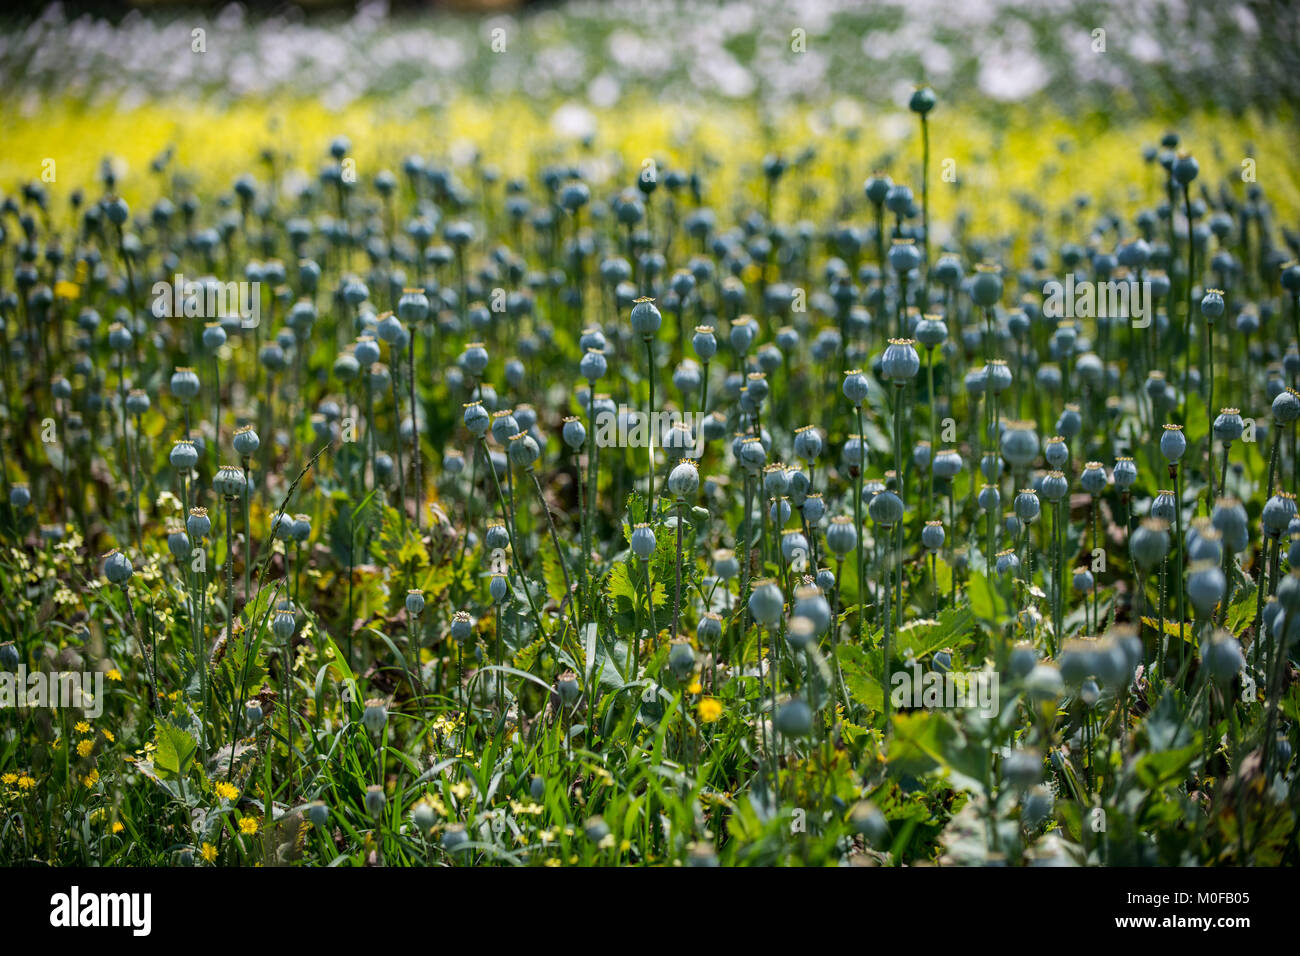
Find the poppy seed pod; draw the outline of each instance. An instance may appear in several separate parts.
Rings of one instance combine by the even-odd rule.
[[[975,305],[982,308],[988,308],[997,304],[1002,297],[1003,285],[999,268],[993,265],[981,264],[976,266],[976,272],[969,286],[969,294]]]
[[[291,609],[282,608],[275,611],[272,617],[271,626],[273,633],[282,641],[287,641],[293,636],[297,628],[297,621],[295,612]]]
[[[800,506],[801,515],[812,525],[816,525],[825,514],[825,503],[821,493],[810,493]]]
[[[512,437],[525,431],[511,410],[501,410],[492,414],[491,432],[494,439],[499,445],[508,446]]]
[[[150,400],[146,392],[141,389],[132,389],[128,394],[125,405],[127,412],[134,416],[140,416],[148,412],[151,406]],[[52,390],[54,397],[65,399],[71,397],[71,386],[66,379],[57,379]],[[61,382],[65,389],[58,387]],[[66,390],[66,394],[59,393]]]
[[[808,704],[800,698],[794,698],[778,707],[774,718],[773,725],[777,732],[787,737],[807,737],[813,730],[813,714]]]
[[[474,620],[466,610],[456,611],[453,616],[450,629],[451,636],[458,644],[464,644],[474,633]]]
[[[474,378],[481,378],[489,363],[489,355],[485,346],[481,343],[476,342],[468,344],[459,359],[459,364]]]
[[[207,537],[211,530],[211,521],[206,508],[200,507],[191,508],[186,521],[187,530],[191,538],[196,541]]]
[[[1187,583],[1188,597],[1197,613],[1203,618],[1208,618],[1213,610],[1223,598],[1226,588],[1226,578],[1217,563],[1207,562],[1194,562],[1190,570]]]
[[[1273,399],[1271,408],[1274,419],[1280,424],[1288,424],[1300,417],[1300,394],[1288,386],[1284,391],[1278,393]]]
[[[1013,507],[1016,516],[1023,524],[1028,524],[1034,521],[1040,516],[1041,506],[1037,493],[1033,488],[1020,490],[1014,498]]]
[[[465,425],[476,438],[483,438],[487,433],[491,424],[491,419],[487,411],[479,401],[464,405],[464,413],[463,420]]]
[[[29,487],[24,483],[17,483],[11,486],[9,494],[9,504],[14,508],[20,510],[26,509],[31,504],[31,495]]]
[[[867,507],[873,521],[884,527],[892,527],[900,523],[904,516],[904,503],[893,491],[885,490],[874,496]]]
[[[747,606],[752,618],[761,626],[771,629],[776,625],[784,611],[784,596],[780,587],[774,580],[766,579],[754,583]]]
[[[1297,515],[1297,508],[1294,495],[1280,491],[1268,499],[1265,504],[1261,516],[1262,524],[1265,532],[1274,537],[1278,537],[1289,527],[1291,522]]]
[[[242,495],[248,486],[243,470],[237,466],[231,465],[221,465],[213,479],[213,490],[218,494],[231,499]]]
[[[756,436],[747,436],[741,442],[739,459],[743,466],[752,473],[757,473],[763,468],[766,462],[766,451],[760,438]]]
[[[540,455],[540,449],[536,441],[526,431],[521,433],[511,436],[508,450],[511,462],[518,466],[531,471]]]
[[[1175,157],[1170,170],[1174,180],[1179,184],[1185,187],[1197,178],[1199,167],[1197,160],[1189,153],[1184,151],[1178,153]]]
[[[888,254],[889,265],[897,274],[904,275],[919,267],[921,260],[921,254],[911,239],[894,239]]]
[[[1072,577],[1072,586],[1075,591],[1085,593],[1089,592],[1093,589],[1095,582],[1094,577],[1090,569],[1086,567],[1075,568]]]
[[[198,453],[193,442],[188,440],[178,440],[174,444],[169,455],[169,460],[172,467],[181,472],[190,471],[198,464]]]
[[[406,611],[409,615],[418,617],[424,611],[426,604],[425,594],[423,590],[417,589],[408,590],[405,602]]]
[[[1244,658],[1239,641],[1227,631],[1220,630],[1215,632],[1211,640],[1203,645],[1203,661],[1211,678],[1220,685],[1225,685],[1232,681],[1241,671],[1244,664]]]
[[[964,466],[964,462],[959,452],[954,449],[946,449],[936,453],[932,466],[932,471],[935,477],[940,479],[949,480],[960,474]]]
[[[823,444],[820,432],[813,425],[806,425],[795,430],[794,451],[799,458],[810,462],[815,460],[820,456],[823,449]]]
[[[454,824],[447,827],[442,836],[442,846],[448,853],[459,854],[465,851],[471,839],[464,824]]]
[[[985,484],[981,488],[977,496],[977,502],[981,511],[988,512],[996,512],[1000,510],[1001,506],[1001,501],[1000,492],[997,486],[993,484]]]
[[[695,464],[689,460],[682,460],[669,474],[667,485],[670,493],[681,500],[695,495],[699,486],[699,475]]]
[[[1211,513],[1211,525],[1222,535],[1223,543],[1232,553],[1238,553],[1245,550],[1249,544],[1248,518],[1244,506],[1236,498],[1220,498]]]
[[[1001,454],[1014,469],[1022,469],[1030,465],[1039,452],[1038,437],[1032,422],[1009,421],[1005,423],[1000,442]]]
[[[722,621],[721,616],[713,612],[706,612],[698,622],[696,632],[697,639],[702,643],[710,646],[722,636]]]
[[[630,547],[634,554],[643,561],[647,561],[654,552],[656,547],[656,536],[649,524],[639,523],[634,526],[630,539]]]
[[[130,579],[134,571],[131,560],[119,550],[114,550],[105,555],[104,563],[104,576],[112,585],[123,585]]]
[[[1069,484],[1063,473],[1059,471],[1052,471],[1043,477],[1039,492],[1043,499],[1054,503],[1063,499],[1068,492]]]
[[[713,327],[705,325],[696,327],[692,339],[692,346],[698,357],[703,361],[707,363],[717,354],[718,346]]]
[[[1058,471],[1062,470],[1069,459],[1069,450],[1064,438],[1058,435],[1048,439],[1044,446],[1044,455],[1049,466],[1054,470]]]
[[[920,360],[912,339],[890,339],[881,361],[881,369],[885,377],[893,381],[896,386],[900,386],[917,376],[920,368]]]
[[[1225,445],[1240,439],[1244,431],[1244,423],[1238,409],[1234,408],[1223,408],[1213,422],[1213,432],[1214,438]]]
[[[402,321],[410,323],[422,322],[428,317],[430,310],[430,301],[422,288],[404,288],[397,304],[397,315]]]
[[[834,553],[842,557],[857,548],[857,531],[852,518],[845,516],[835,516],[826,531],[826,539],[829,549]]]
[[[190,557],[191,549],[189,536],[186,530],[179,528],[174,528],[167,533],[167,544],[170,551],[177,561],[183,561]]]
[[[909,100],[909,109],[913,112],[923,116],[929,113],[936,106],[937,99],[933,90],[927,86],[920,86],[915,88]]]
[[[1102,464],[1098,462],[1088,462],[1080,476],[1080,485],[1086,492],[1095,497],[1103,492],[1108,482],[1105,470]]]
[[[945,542],[946,534],[942,522],[937,520],[933,520],[926,523],[922,530],[921,537],[922,545],[931,552],[935,552],[942,548]]]
[[[291,516],[283,513],[277,513],[272,520],[272,532],[275,539],[286,542],[292,540],[294,522]]]
[[[1116,460],[1112,473],[1112,480],[1119,491],[1125,491],[1135,483],[1138,473],[1136,463],[1132,457],[1121,457]]]
[[[1186,437],[1183,433],[1181,425],[1171,424],[1166,424],[1160,440],[1160,449],[1163,456],[1171,463],[1178,462],[1186,451],[1187,445]]]
[[[575,452],[582,447],[586,439],[586,429],[582,422],[576,417],[569,416],[564,419],[562,430],[562,437],[566,445]]]
[[[260,439],[254,428],[250,425],[246,425],[236,430],[232,438],[232,445],[235,452],[242,458],[248,458],[255,454],[260,446]]]
[[[1018,573],[1020,566],[1019,558],[1014,550],[1005,550],[996,554],[995,568],[998,575],[1003,576]]]
[[[843,394],[855,407],[860,406],[869,394],[869,384],[867,378],[860,370],[854,369],[845,373],[845,378],[842,388]]]
[[[1152,501],[1149,512],[1149,516],[1171,524],[1175,522],[1177,516],[1176,511],[1176,501],[1174,493],[1169,490],[1160,490]]]
[[[1135,563],[1144,571],[1149,571],[1158,565],[1167,556],[1169,548],[1168,523],[1162,520],[1148,518],[1132,533],[1130,549]]]
[[[808,540],[800,531],[788,531],[781,538],[781,550],[783,559],[786,565],[792,564],[797,558],[806,562],[809,554]]]
[[[644,296],[636,299],[630,315],[630,321],[633,332],[643,338],[648,339],[654,337],[658,332],[662,323],[662,315],[655,305],[653,298]]]
[[[882,206],[893,184],[890,178],[882,172],[876,171],[864,181],[864,195],[874,206]]]
[[[681,638],[673,642],[669,653],[668,664],[674,678],[678,681],[684,681],[693,673],[695,662],[695,652],[689,643]]]
[[[386,806],[386,796],[382,787],[376,784],[367,787],[364,798],[364,804],[367,811],[372,817],[377,818],[381,816]]]

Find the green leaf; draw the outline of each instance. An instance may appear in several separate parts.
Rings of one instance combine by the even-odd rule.
[[[198,749],[197,742],[190,733],[168,722],[160,721],[156,723],[154,766],[160,777],[167,779],[177,779],[185,775]]]
[[[1254,622],[1256,609],[1257,587],[1252,582],[1240,591],[1240,597],[1230,603],[1226,620],[1227,627],[1234,636],[1240,637],[1244,630]]]

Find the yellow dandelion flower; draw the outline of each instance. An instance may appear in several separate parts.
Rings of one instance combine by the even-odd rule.
[[[77,743],[76,749],[78,756],[84,758],[90,756],[94,748],[94,741],[91,739],[85,739]]]
[[[11,772],[0,775],[0,783],[10,787],[18,781],[18,774]]]
[[[115,735],[110,731],[106,729],[101,731],[106,740],[110,742],[115,742]]]
[[[91,730],[89,722],[84,721],[78,721],[74,726],[74,730],[78,733],[87,733]]]
[[[688,691],[690,694],[695,695],[702,694],[703,688],[700,682],[696,680],[689,686]]]
[[[712,723],[717,721],[721,716],[723,709],[722,703],[715,698],[710,697],[701,700],[698,706],[698,711],[700,719],[705,723]]]
[[[202,843],[200,856],[206,862],[211,864],[217,859],[217,851],[215,847],[209,843]]]
[[[237,798],[239,794],[238,788],[228,782],[222,781],[215,784],[215,791],[218,797],[225,800],[233,800]]]
[[[100,781],[100,775],[97,769],[92,769],[84,778],[83,782],[85,787],[88,789],[92,788]]]
[[[107,679],[118,682],[122,682],[122,676],[119,670],[114,667],[106,672]]]
[[[116,834],[121,833],[125,828],[123,824],[119,821],[114,821],[111,826],[111,833]]]
[[[258,822],[256,818],[250,817],[244,817],[239,822],[239,829],[242,834],[251,836],[256,834],[258,830]]]
[[[23,790],[33,790],[36,786],[36,781],[31,777],[24,773],[17,781],[18,787]]]

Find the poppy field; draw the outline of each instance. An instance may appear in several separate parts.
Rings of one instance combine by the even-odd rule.
[[[363,7],[345,16],[134,12],[112,21],[55,9],[0,27],[0,653],[0,864],[56,866],[1288,866],[1300,860],[1300,624],[1300,201],[1289,12],[1154,5],[859,5],[822,0],[785,11],[754,3],[563,5],[485,16]],[[1231,44],[1260,44],[1258,65],[1216,59]]]

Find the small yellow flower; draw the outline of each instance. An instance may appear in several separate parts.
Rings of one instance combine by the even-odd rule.
[[[106,740],[110,742],[115,742],[115,735],[110,731],[106,729],[101,731]]]
[[[256,834],[258,830],[258,822],[256,818],[250,817],[244,817],[239,822],[239,829],[242,834],[251,836]]]
[[[214,788],[218,797],[225,800],[233,800],[238,797],[240,791],[236,787],[228,782],[222,781],[215,784]]]
[[[717,721],[721,716],[723,709],[722,703],[715,698],[710,697],[701,700],[698,706],[698,710],[701,721],[705,723],[712,723]]]
[[[33,790],[36,786],[36,781],[31,777],[24,773],[17,781],[18,787],[23,790]]]
[[[11,786],[18,781],[18,774],[11,772],[0,775],[0,782],[7,786]]]
[[[696,680],[689,686],[688,691],[690,694],[695,695],[702,694],[703,688],[700,682]]]
[[[97,769],[92,769],[84,778],[83,782],[85,787],[88,789],[93,788],[99,781],[100,775]]]
[[[208,863],[214,863],[217,857],[217,849],[212,845],[205,842],[201,848],[201,858]]]
[[[122,682],[122,676],[119,670],[114,667],[106,672],[107,679],[113,681]]]
[[[121,833],[125,828],[123,824],[119,821],[114,821],[111,827],[111,833],[116,834]]]
[[[88,733],[90,730],[90,724],[85,721],[78,721],[74,726],[74,730],[78,733]]]
[[[90,756],[94,748],[94,741],[91,739],[86,739],[79,741],[76,747],[78,756],[84,758]]]

